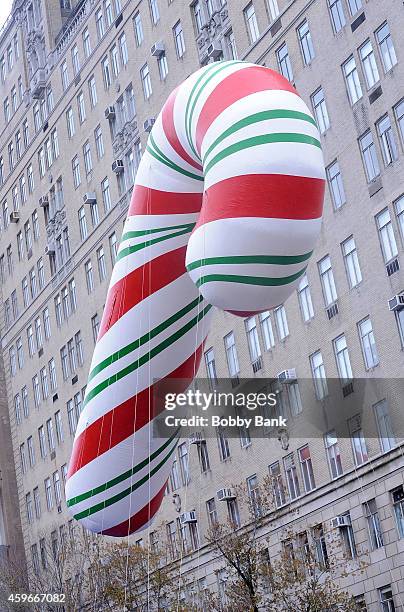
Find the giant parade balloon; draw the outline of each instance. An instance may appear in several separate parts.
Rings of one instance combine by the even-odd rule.
[[[134,189],[111,280],[89,374],[83,408],[76,431],[66,486],[67,505],[75,518],[88,530],[112,536],[124,536],[148,526],[161,505],[179,436],[173,435],[164,439],[153,434],[153,388],[158,380],[178,379],[191,381],[197,372],[214,306],[243,317],[277,307],[292,294],[306,269],[320,230],[324,194],[325,172],[318,130],[309,109],[286,78],[267,68],[239,61],[212,63],[192,74],[168,98],[154,125],[138,169]]]

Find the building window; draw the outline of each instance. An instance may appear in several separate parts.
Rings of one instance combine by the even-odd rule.
[[[371,499],[363,504],[364,514],[366,518],[367,522],[368,532],[372,550],[380,548],[384,545],[383,538],[380,521],[375,499]]]
[[[299,26],[297,31],[304,63],[307,65],[311,63],[315,56],[315,54],[310,31],[307,19]]]
[[[238,506],[236,499],[231,499],[227,500],[227,506],[229,521],[231,525],[235,528],[239,528],[241,524]]]
[[[160,78],[163,82],[164,81],[168,74],[168,67],[167,58],[165,52],[163,52],[159,57],[157,61],[158,65],[159,72]]]
[[[321,351],[318,351],[310,356],[310,361],[312,373],[315,389],[317,399],[322,400],[328,393],[327,384],[324,364],[322,356]]]
[[[330,470],[331,476],[334,479],[340,476],[343,472],[340,452],[339,448],[338,441],[335,430],[333,430],[326,433],[324,438],[327,457]]]
[[[278,0],[268,0],[268,6],[270,14],[271,19],[274,20],[276,19],[279,14]]]
[[[77,101],[78,109],[79,120],[81,124],[85,121],[86,117],[86,113],[85,106],[84,96],[82,92],[81,91],[77,97]]]
[[[284,467],[290,500],[293,500],[300,497],[300,488],[297,471],[296,467],[293,453],[292,453],[283,458]]]
[[[150,6],[150,10],[152,22],[155,26],[159,20],[160,17],[159,12],[157,0],[149,0]]]
[[[106,267],[105,254],[103,246],[102,246],[98,248],[96,252],[97,256],[98,270],[100,282],[102,282],[106,277]]]
[[[314,316],[314,310],[309,286],[308,282],[307,275],[304,275],[300,281],[298,287],[298,296],[301,314],[304,322],[310,321]]]
[[[393,133],[390,119],[388,115],[379,120],[376,125],[380,143],[384,163],[386,167],[394,161],[398,159],[398,154],[396,145]]]
[[[322,288],[325,306],[327,308],[332,304],[336,302],[337,298],[337,294],[331,263],[330,257],[328,255],[318,262],[318,266],[319,272]]]
[[[382,452],[387,452],[393,448],[396,444],[396,442],[392,427],[387,401],[384,399],[373,406],[377,425],[380,444]]]
[[[238,358],[234,334],[235,333],[231,332],[224,337],[224,342],[227,362],[230,378],[237,378],[240,371]]]
[[[402,100],[394,107],[394,111],[397,124],[398,130],[399,131],[402,143],[404,146],[404,100]]]
[[[94,135],[96,147],[96,150],[98,159],[101,159],[104,155],[104,147],[102,131],[100,126],[97,126],[95,130],[94,131]]]
[[[144,97],[146,100],[149,99],[152,94],[152,88],[150,74],[148,65],[147,63],[141,68],[140,73]]]
[[[350,101],[352,105],[356,103],[363,95],[355,60],[352,55],[343,65],[343,71],[346,83],[348,93]]]
[[[101,40],[105,33],[105,25],[103,12],[101,8],[96,11],[95,15],[96,25],[98,40]]]
[[[178,446],[178,451],[180,470],[181,477],[182,483],[185,487],[189,483],[190,479],[189,468],[189,460],[188,447],[186,441]]]
[[[359,54],[368,89],[371,89],[380,79],[375,57],[372,45],[369,39],[364,43],[363,43],[359,49]]]
[[[90,144],[87,140],[83,146],[83,153],[84,163],[86,175],[89,175],[93,168],[91,152]]]
[[[293,82],[293,74],[292,67],[289,54],[288,55],[288,50],[286,41],[276,52],[279,70],[283,76],[291,82]]]
[[[92,332],[94,344],[96,343],[98,335],[99,328],[100,324],[98,314],[95,314],[91,319]]]
[[[270,477],[273,493],[275,505],[278,508],[282,506],[286,503],[286,497],[285,488],[282,477],[280,465],[279,461],[277,461],[269,466],[269,471]]]
[[[72,57],[73,73],[75,77],[79,72],[80,70],[80,64],[78,48],[76,44],[72,47],[71,54]]]
[[[74,187],[76,188],[80,185],[81,181],[79,159],[77,155],[73,158],[72,163],[72,168]]]
[[[101,188],[104,207],[105,212],[108,212],[112,207],[112,203],[110,189],[108,176],[101,183]]]
[[[356,287],[362,280],[362,276],[360,268],[359,263],[356,246],[353,236],[344,241],[341,245],[344,260],[345,268],[350,288]]]
[[[255,517],[261,516],[261,506],[260,495],[259,490],[258,479],[256,475],[251,475],[253,476],[248,477],[246,481],[247,485],[247,489],[250,505],[251,503],[251,508]]]
[[[61,72],[61,77],[63,90],[65,91],[69,85],[69,78],[67,64],[67,63],[65,59],[62,63],[60,68]]]
[[[362,351],[364,359],[366,369],[370,369],[376,367],[379,363],[379,358],[376,346],[375,341],[373,330],[372,323],[369,317],[358,323],[358,328]]]
[[[205,352],[205,363],[207,375],[209,382],[211,388],[214,388],[218,380],[217,378],[214,351],[212,347]]]
[[[89,31],[87,27],[86,27],[83,32],[82,37],[83,43],[83,47],[85,58],[88,59],[91,54],[91,43]]]
[[[230,457],[230,449],[228,439],[223,428],[221,426],[217,428],[217,435],[219,448],[219,452],[221,461],[223,461]]]
[[[282,305],[274,309],[274,315],[276,323],[279,340],[282,341],[289,335],[289,330],[287,320],[285,307]]]
[[[374,143],[372,134],[369,130],[367,133],[362,136],[359,140],[360,147],[367,178],[368,182],[372,181],[380,174],[380,170],[375,146]]]
[[[302,476],[305,492],[309,492],[315,488],[315,482],[312,464],[309,446],[306,445],[298,450],[300,464]]]
[[[386,264],[392,260],[398,255],[398,251],[389,210],[386,208],[375,217],[378,231],[379,239],[384,260]]]
[[[397,59],[390,31],[389,26],[386,21],[375,33],[377,42],[378,42],[380,54],[384,69],[386,73],[393,67],[397,64]]]
[[[394,513],[396,521],[399,538],[404,538],[404,490],[403,486],[400,486],[392,491],[391,491]]]
[[[329,129],[330,125],[329,118],[324,95],[323,89],[320,87],[311,97],[312,104],[313,108],[316,118],[318,128],[321,134],[325,133]]]
[[[339,162],[335,161],[327,168],[327,176],[329,187],[333,202],[334,208],[337,209],[341,208],[346,202],[346,198],[344,189],[343,184],[342,177],[339,166]]]
[[[185,43],[183,30],[182,26],[181,21],[178,21],[173,28],[173,32],[176,50],[177,58],[182,58],[185,52]]]
[[[103,74],[104,86],[107,91],[111,85],[112,81],[110,66],[108,56],[105,56],[101,62]]]
[[[116,234],[114,231],[109,237],[109,246],[111,261],[112,266],[115,264],[118,250],[118,246]]]
[[[144,38],[141,17],[139,12],[137,12],[134,17],[133,21],[135,36],[136,46],[140,46]]]
[[[226,55],[228,60],[233,60],[238,58],[238,57],[235,38],[233,30],[230,30],[225,36],[225,41],[227,53]]]
[[[90,102],[91,106],[93,109],[96,105],[98,100],[97,98],[97,94],[95,77],[93,76],[89,79],[88,83]]]
[[[345,335],[343,334],[333,341],[334,352],[336,360],[339,376],[343,384],[344,385],[351,381],[353,377]]]
[[[206,503],[206,507],[208,519],[208,523],[210,528],[214,527],[218,523],[218,519],[216,507],[216,503],[214,498],[210,498]]]
[[[198,455],[201,472],[204,473],[210,469],[210,465],[208,452],[206,440],[201,442],[197,445],[198,448]]]
[[[254,6],[252,2],[244,9],[244,16],[250,41],[251,44],[255,43],[259,37],[259,32],[257,20]]]
[[[342,1],[343,0],[328,0],[329,7],[333,28],[334,32],[337,33],[345,26],[346,22]]]
[[[390,585],[389,585],[379,589],[379,593],[382,612],[395,612],[396,610],[392,589]]]
[[[345,553],[348,558],[355,558],[357,555],[353,529],[352,527],[350,513],[348,512],[338,518],[344,519],[344,525],[340,527],[340,535],[342,540]]]
[[[366,462],[368,459],[368,455],[366,443],[363,433],[361,425],[361,419],[360,415],[357,415],[348,420],[348,424],[351,440],[355,464],[359,466]]]
[[[263,336],[264,342],[264,347],[266,351],[271,350],[275,345],[275,339],[273,329],[271,316],[268,310],[259,315],[261,330]]]
[[[261,351],[255,317],[251,317],[245,320],[245,326],[247,337],[250,355],[252,365],[257,369],[261,369],[262,365],[261,360]]]
[[[82,241],[83,241],[87,238],[88,234],[87,220],[86,218],[85,209],[83,205],[79,210],[78,212],[78,216],[80,235]]]
[[[356,14],[362,7],[362,0],[348,0],[349,9],[352,16]]]

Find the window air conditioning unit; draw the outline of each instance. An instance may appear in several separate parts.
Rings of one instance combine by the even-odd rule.
[[[43,195],[39,200],[39,204],[41,207],[45,207],[49,205],[49,199],[48,195]]]
[[[51,256],[50,255],[55,253],[55,247],[52,243],[45,245],[45,255]]]
[[[149,133],[152,129],[153,126],[155,122],[155,118],[149,118],[145,120],[143,125],[144,129],[144,131]]]
[[[104,114],[106,119],[110,120],[114,118],[115,118],[115,109],[113,105],[106,107]]]
[[[296,369],[294,368],[290,368],[292,369],[288,369],[281,372],[277,375],[278,381],[282,383],[290,383],[295,382],[297,378],[296,373]]]
[[[161,57],[164,53],[165,49],[164,44],[162,41],[157,41],[151,48],[151,55],[155,57]]]
[[[89,204],[91,205],[96,203],[96,196],[95,192],[88,192],[84,194],[83,199],[84,204]]]
[[[222,56],[223,50],[221,46],[218,42],[213,42],[213,43],[209,45],[207,49],[207,53],[208,57],[213,59],[215,60]]]
[[[180,515],[180,523],[183,524],[197,522],[196,514],[194,510],[189,512],[185,512],[181,514]]]
[[[235,499],[236,495],[232,488],[223,488],[217,491],[217,497],[219,501],[224,501],[228,500]]]
[[[341,515],[343,516],[338,516],[332,519],[331,522],[332,527],[335,528],[347,527],[351,525],[351,519],[350,515]]]
[[[191,434],[189,438],[189,443],[192,444],[199,444],[205,441],[203,436],[202,433],[203,432],[196,432],[192,434]]]
[[[404,309],[404,294],[398,294],[400,295],[396,295],[388,301],[389,310],[392,311],[399,311],[403,309]]]
[[[124,171],[124,163],[122,159],[116,159],[112,164],[112,171],[117,174],[118,174]]]
[[[17,211],[12,211],[10,214],[10,222],[13,223],[18,223],[20,219],[20,213]]]

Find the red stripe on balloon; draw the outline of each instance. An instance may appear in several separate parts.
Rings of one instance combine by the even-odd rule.
[[[218,116],[232,104],[245,97],[252,94],[268,90],[281,90],[288,91],[297,95],[295,88],[291,85],[289,81],[281,75],[267,68],[260,66],[250,66],[236,71],[220,82],[208,97],[200,113],[197,124],[195,138],[196,136],[196,149],[200,153],[203,139],[209,127]]]
[[[270,175],[262,174],[252,174],[228,178],[213,185],[205,192],[203,207],[194,230],[206,223],[217,220],[227,218],[253,217],[306,220],[320,218],[322,213],[325,181],[321,179],[287,175],[274,174]]]
[[[100,532],[105,535],[116,537],[125,537],[144,527],[149,522],[159,509],[163,498],[167,483],[167,481],[153,498],[149,502],[149,503],[136,513],[129,519],[115,526]]]
[[[199,212],[202,204],[202,193],[187,193],[169,192],[152,189],[141,185],[135,185],[129,209],[128,216],[135,215],[186,214]]]
[[[179,139],[175,128],[174,119],[174,106],[178,90],[178,86],[171,94],[168,99],[162,110],[162,124],[165,135],[169,143],[174,150],[182,159],[195,168],[202,171],[202,166],[189,155],[183,147]]]
[[[118,281],[109,291],[107,297],[98,337],[97,342],[126,312],[151,295],[186,273],[185,262],[186,245],[163,254],[157,257],[131,272],[126,276]]]
[[[171,373],[158,382],[158,386],[152,385],[108,412],[87,427],[76,439],[74,443],[68,470],[68,479],[80,469],[127,438],[147,424],[150,420],[162,412],[164,406],[162,402],[154,408],[153,401],[155,387],[161,392],[164,387],[163,381],[171,379],[178,379],[169,384],[166,391],[178,393],[182,392],[188,387],[199,367],[203,347],[202,343],[190,357]]]

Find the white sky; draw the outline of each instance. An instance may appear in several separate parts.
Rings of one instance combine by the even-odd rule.
[[[3,25],[11,11],[12,4],[13,0],[0,0],[0,27]]]

